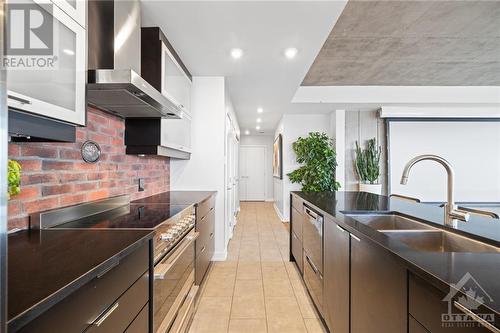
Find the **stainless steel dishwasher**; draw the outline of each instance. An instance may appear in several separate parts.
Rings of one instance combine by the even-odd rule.
[[[323,313],[323,224],[324,220],[323,216],[304,204],[303,240],[304,262],[304,280],[316,306],[322,315]]]

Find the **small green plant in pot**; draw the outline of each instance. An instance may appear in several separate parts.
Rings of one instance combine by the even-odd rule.
[[[12,196],[18,195],[21,191],[20,187],[21,177],[21,166],[17,161],[8,159],[8,173],[7,177],[8,179],[8,196],[9,200]]]
[[[292,183],[300,183],[302,186],[302,191],[309,192],[335,191],[339,189],[340,185],[335,178],[335,170],[337,165],[336,160],[336,153],[334,147],[333,141],[327,134],[318,132],[312,132],[305,138],[300,137],[292,144],[292,148],[296,155],[296,161],[302,165],[302,166],[287,175]]]
[[[367,141],[366,148],[362,149],[357,140],[355,151],[356,155],[355,162],[355,168],[360,182],[359,185],[359,190],[363,192],[368,192],[377,194],[381,194],[381,184],[379,183],[380,167],[381,147],[376,145],[376,139],[372,138]]]

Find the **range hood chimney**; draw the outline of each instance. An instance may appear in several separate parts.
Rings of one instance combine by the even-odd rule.
[[[180,118],[182,111],[179,106],[163,95],[145,80],[141,76],[141,6],[139,0],[88,0],[88,74],[87,95],[88,103],[109,112],[124,118]]]

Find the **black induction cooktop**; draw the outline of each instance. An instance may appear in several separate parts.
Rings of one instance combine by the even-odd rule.
[[[153,229],[178,214],[193,206],[186,204],[182,205],[158,204],[129,204],[98,214],[57,225],[54,229],[81,229],[85,228],[102,229]]]

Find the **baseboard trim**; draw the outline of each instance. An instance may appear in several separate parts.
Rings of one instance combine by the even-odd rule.
[[[268,202],[274,202],[274,199],[273,198],[269,198],[264,201]]]
[[[226,250],[222,252],[214,252],[212,259],[212,261],[225,261],[227,258],[227,250]]]
[[[281,213],[275,203],[274,202],[273,206],[279,218],[282,222],[286,223],[290,222],[286,219],[284,219]]]

